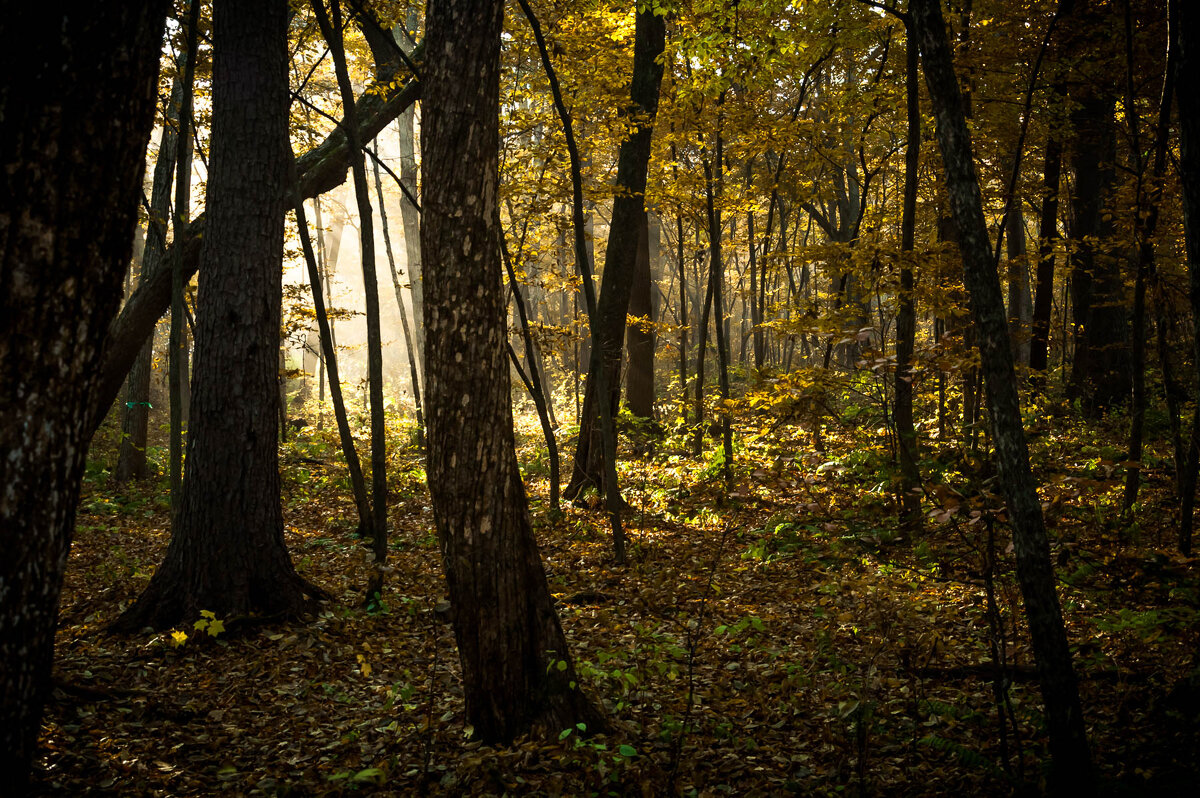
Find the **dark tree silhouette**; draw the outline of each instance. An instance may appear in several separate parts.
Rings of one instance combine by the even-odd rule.
[[[278,344],[281,298],[281,279],[288,158],[287,9],[284,0],[255,3],[220,0],[214,6],[213,132],[207,200],[207,225],[201,255],[191,426],[186,474],[178,513],[166,557],[139,600],[116,622],[117,629],[165,628],[209,610],[221,618],[298,612],[318,591],[295,573],[284,543],[278,467]]]
[[[17,796],[26,790],[51,668],[58,604],[89,437],[88,415],[104,334],[120,303],[123,276],[129,259],[144,168],[144,154],[152,123],[165,2],[72,5],[65,15],[60,5],[8,4],[0,31],[0,302],[0,472],[0,754],[0,791]]]

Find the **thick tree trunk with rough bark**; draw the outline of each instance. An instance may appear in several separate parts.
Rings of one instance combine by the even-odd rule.
[[[154,108],[165,3],[73,5],[65,15],[60,6],[9,3],[0,33],[0,274],[0,408],[0,485],[0,710],[0,791],[17,796],[26,791],[51,670],[58,605],[89,437],[88,414],[105,329],[117,311],[130,254]]]
[[[585,385],[583,408],[571,479],[563,495],[573,500],[588,485],[604,490],[604,447],[601,438],[600,409],[596,403],[597,383],[602,381],[608,392],[607,401],[615,419],[620,397],[620,373],[630,296],[634,278],[640,230],[644,223],[644,198],[654,122],[663,70],[658,60],[665,44],[665,20],[648,7],[637,14],[631,100],[640,120],[620,148],[613,206],[596,319],[591,333],[592,345],[599,348],[599,367],[604,369],[603,379],[590,368]]]
[[[427,20],[429,49],[425,79],[422,250],[425,255],[426,367],[429,484],[452,607],[452,619],[461,661],[468,719],[478,735],[489,742],[506,742],[531,729],[553,734],[581,722],[596,730],[601,716],[579,690],[567,644],[554,609],[528,514],[527,500],[515,456],[511,409],[497,209],[499,130],[499,56],[503,3],[498,0],[443,0],[430,6]]]
[[[318,592],[295,572],[284,543],[278,464],[278,348],[287,161],[288,99],[285,1],[218,0],[214,7],[213,122],[207,205],[208,226],[204,236],[197,308],[193,410],[186,472],[178,515],[165,559],[141,597],[116,623],[117,629],[166,628],[212,610],[218,618],[300,612]]]
[[[1012,529],[1017,571],[1045,704],[1052,759],[1052,790],[1088,794],[1094,792],[1094,776],[1076,679],[1058,598],[1043,516],[1029,462],[1000,283],[992,258],[968,130],[939,0],[912,0],[910,11],[921,46],[928,90],[935,115],[951,207],[959,234],[966,283],[975,320],[993,432],[996,460]]]

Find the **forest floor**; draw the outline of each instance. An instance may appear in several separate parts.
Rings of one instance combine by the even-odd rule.
[[[532,420],[520,420],[521,454],[546,570],[583,684],[615,722],[611,734],[588,737],[571,728],[553,740],[525,739],[501,749],[473,742],[466,726],[453,633],[438,605],[446,599],[422,466],[413,448],[396,446],[390,460],[392,563],[395,567],[381,605],[362,607],[369,547],[353,537],[354,512],[333,438],[311,430],[281,448],[287,542],[298,570],[336,598],[305,622],[230,628],[215,636],[194,628],[128,637],[109,635],[104,628],[142,591],[168,543],[166,487],[158,480],[118,490],[111,486],[101,450],[87,472],[62,601],[55,674],[35,777],[38,795],[318,795],[354,792],[405,795],[1000,795],[1038,792],[1048,759],[1039,696],[1014,576],[1009,533],[976,456],[950,445],[926,453],[927,514],[919,530],[898,525],[885,431],[830,423],[819,453],[806,429],[746,414],[739,421],[733,485],[725,486],[715,448],[697,460],[670,436],[627,447],[621,466],[631,551],[628,566],[614,566],[601,510],[566,506],[557,518],[546,510],[545,453]],[[1193,795],[1200,761],[1200,568],[1174,553],[1169,458],[1150,456],[1137,525],[1120,524],[1117,511],[1122,476],[1119,427],[1098,428],[1046,411],[1028,419],[1095,761],[1109,795]]]

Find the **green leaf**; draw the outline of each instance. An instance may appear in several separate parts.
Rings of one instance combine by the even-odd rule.
[[[623,744],[618,747],[618,753],[627,758],[632,758],[638,755],[635,748],[627,744]]]

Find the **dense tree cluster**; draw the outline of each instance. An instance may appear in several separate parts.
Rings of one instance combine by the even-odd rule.
[[[927,451],[950,445],[1002,499],[1045,710],[1055,789],[1090,789],[1094,769],[1025,427],[1030,407],[1070,407],[1089,423],[1124,419],[1122,518],[1136,522],[1146,451],[1160,435],[1170,451],[1180,550],[1189,554],[1200,445],[1200,209],[1196,86],[1198,12],[1185,0],[924,0],[815,2],[430,0],[427,9],[398,1],[185,0],[175,3],[106,3],[62,16],[14,8],[0,35],[7,67],[0,91],[0,363],[3,367],[0,485],[0,782],[21,789],[28,777],[50,676],[57,607],[89,441],[102,424],[121,428],[116,480],[144,479],[158,404],[170,406],[173,537],[146,592],[113,625],[124,634],[194,622],[205,611],[226,619],[301,618],[328,594],[296,572],[284,541],[278,461],[280,437],[333,411],[372,568],[363,599],[378,606],[387,592],[389,477],[387,407],[416,414],[472,725],[486,741],[505,743],[524,733],[606,727],[602,712],[583,690],[550,593],[514,448],[513,404],[532,396],[550,459],[550,501],[603,502],[616,566],[630,556],[618,462],[623,443],[677,434],[698,458],[706,447],[727,490],[736,482],[740,419],[800,422],[815,450],[854,394],[876,403],[895,470],[896,523],[915,539],[941,506]],[[359,398],[371,455],[360,465],[349,404]],[[570,418],[570,469],[560,481],[558,441]],[[385,254],[396,302],[378,293]],[[334,294],[338,283],[361,286],[363,302]],[[151,384],[170,362],[169,391]],[[169,309],[170,342],[155,333]]]

